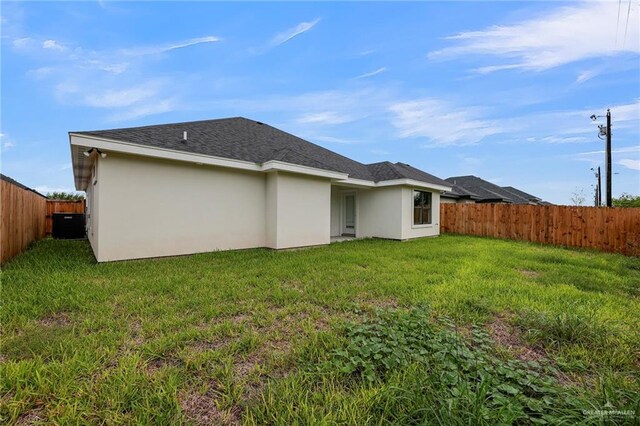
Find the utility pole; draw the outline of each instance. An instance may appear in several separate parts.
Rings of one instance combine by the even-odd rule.
[[[596,178],[596,182],[594,194],[594,206],[599,208],[602,204],[601,191],[601,173],[600,166],[596,167],[598,168],[591,168],[591,169],[594,173]]]
[[[599,130],[598,134],[598,138],[602,140],[602,136],[606,136],[606,148],[605,152],[606,168],[606,207],[612,207],[612,174],[611,147],[611,114],[610,109],[607,109],[606,118],[606,126],[602,125],[597,126]],[[596,121],[600,117],[594,114],[590,117],[592,121]]]
[[[611,114],[609,109],[607,109],[606,117],[607,121],[606,134],[606,179],[606,207],[612,207],[612,172],[611,149]]]
[[[597,206],[600,207],[602,203],[602,199],[601,194],[602,196],[601,185],[601,171],[600,166],[598,166],[597,171],[597,177],[598,181],[597,182]]]
[[[596,178],[596,182],[594,194],[594,206],[599,208],[602,204],[601,191],[601,173],[600,166],[596,167],[598,168],[591,168],[591,170],[595,172],[594,173]]]

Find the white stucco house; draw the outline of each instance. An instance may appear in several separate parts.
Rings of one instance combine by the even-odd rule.
[[[264,247],[279,249],[328,244],[335,237],[375,237],[399,240],[438,235],[440,193],[451,190],[451,184],[406,164],[385,162],[365,165],[263,123],[243,118],[221,119],[110,130],[69,132],[76,190],[87,192],[87,235],[98,262],[188,254],[209,251]]]

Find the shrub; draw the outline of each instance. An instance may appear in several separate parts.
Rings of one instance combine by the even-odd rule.
[[[381,387],[382,391],[376,394],[377,403],[371,405],[373,417],[396,423],[428,423],[445,420],[449,423],[464,419],[490,423],[554,423],[568,419],[582,419],[580,408],[588,408],[575,390],[562,387],[554,378],[558,372],[544,360],[527,362],[516,360],[503,360],[493,351],[493,343],[485,330],[473,326],[468,341],[455,328],[448,318],[439,318],[436,324],[430,320],[427,308],[421,307],[408,312],[394,311],[380,311],[370,319],[346,326],[346,336],[348,343],[345,347],[334,350],[330,359],[321,365],[320,372],[329,373],[340,371],[348,381],[358,376],[365,386]]]

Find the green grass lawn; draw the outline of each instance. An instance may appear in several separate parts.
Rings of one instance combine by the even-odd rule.
[[[249,250],[96,265],[88,242],[42,240],[2,270],[2,338],[0,356],[0,423],[216,424],[220,423],[277,424],[531,424],[535,423],[638,424],[640,412],[640,259],[499,240],[447,235],[407,242],[361,240],[296,251]],[[605,417],[589,410],[614,410],[623,414]]]

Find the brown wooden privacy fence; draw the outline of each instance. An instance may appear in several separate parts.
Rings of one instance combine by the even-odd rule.
[[[46,208],[46,234],[49,235],[52,233],[53,213],[85,213],[85,201],[83,200],[71,201],[73,200],[48,200]]]
[[[0,234],[0,263],[3,264],[10,259],[25,250],[31,242],[45,237],[45,220],[47,199],[40,194],[2,179],[0,183],[1,201],[0,212],[1,221]]]
[[[558,206],[544,206],[497,204],[441,204],[440,226],[443,233],[452,233],[503,238],[574,247],[590,248],[640,257],[640,208],[609,208]]]

